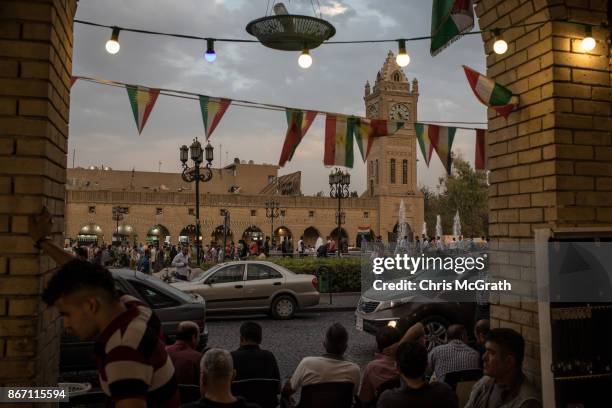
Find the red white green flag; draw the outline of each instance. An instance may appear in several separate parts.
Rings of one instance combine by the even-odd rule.
[[[432,145],[448,174],[451,174],[452,159],[451,150],[456,132],[456,128],[433,125],[428,125],[429,129],[428,130],[430,140]]]
[[[362,158],[365,162],[369,155],[374,139],[377,137],[392,135],[405,125],[403,122],[397,122],[379,119],[374,119],[356,118],[355,120],[354,133]]]
[[[231,103],[231,100],[223,98],[217,98],[200,95],[199,98],[202,117],[205,130],[205,135],[207,141],[221,120],[221,119]]]
[[[485,170],[485,129],[476,129],[475,153],[475,169],[480,170]]]
[[[430,53],[433,57],[439,53],[451,43],[458,39],[467,32],[471,31],[474,26],[474,19],[473,0],[433,0],[432,16]]]
[[[324,165],[329,166],[337,165],[352,168],[354,159],[353,154],[353,137],[356,118],[339,115],[326,114],[325,135]]]
[[[288,127],[285,138],[279,161],[279,166],[283,167],[289,160],[290,162],[298,146],[316,117],[317,113],[316,111],[304,111],[300,110],[286,109],[286,115]]]
[[[492,108],[506,119],[518,104],[518,97],[514,95],[510,90],[498,84],[491,79],[464,65],[463,67],[469,83],[477,99],[486,106]]]
[[[428,168],[433,150],[433,146],[431,142],[430,135],[430,127],[435,125],[430,125],[419,123],[415,124],[416,135],[420,148],[423,157]]]
[[[156,89],[130,85],[126,85],[126,89],[128,94],[132,110],[137,126],[140,135],[152,111],[161,90]]]

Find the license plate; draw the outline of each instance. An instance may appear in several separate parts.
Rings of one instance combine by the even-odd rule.
[[[363,331],[363,318],[360,316],[356,316],[356,329],[360,331]]]

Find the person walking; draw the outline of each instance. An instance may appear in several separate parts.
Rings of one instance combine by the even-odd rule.
[[[137,269],[137,271],[147,274],[151,275],[150,262],[150,250],[146,249],[143,256],[141,256],[138,262]]]
[[[185,281],[189,280],[191,273],[189,266],[190,259],[189,258],[189,251],[187,246],[183,246],[182,251],[175,256],[172,262],[171,266],[176,268],[175,275],[176,278],[181,280],[185,280]]]

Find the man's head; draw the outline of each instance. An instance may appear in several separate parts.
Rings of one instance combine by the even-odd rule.
[[[203,356],[200,363],[201,373],[201,391],[203,396],[208,392],[231,392],[231,383],[235,376],[235,371],[233,368],[233,362],[231,354],[225,349],[214,348],[207,351]]]
[[[88,257],[88,253],[86,248],[82,247],[75,247],[74,250],[76,257],[80,260],[87,261]]]
[[[186,343],[194,349],[198,346],[200,331],[199,327],[196,322],[190,321],[184,321],[179,324],[176,339],[182,341]]]
[[[187,246],[183,246],[182,251],[183,255],[187,255],[189,251],[189,248]]]
[[[474,330],[475,337],[478,344],[482,346],[484,346],[486,340],[486,336],[487,336],[490,330],[490,324],[489,320],[485,319],[480,319],[476,324]]]
[[[521,372],[524,355],[524,339],[519,333],[511,329],[505,328],[498,328],[490,331],[486,338],[485,347],[486,351],[483,357],[483,362],[484,374],[497,379],[503,379],[517,375]]]
[[[108,311],[113,309],[118,305],[119,297],[114,284],[114,280],[110,272],[102,266],[80,260],[72,260],[58,269],[50,280],[42,295],[42,299],[47,305],[56,307],[63,318],[64,328],[83,340],[93,339],[101,332],[101,318],[105,317]]]
[[[262,340],[262,329],[260,325],[255,322],[248,321],[243,323],[240,327],[240,344],[255,344],[259,345]]]
[[[379,329],[376,335],[377,350],[382,353],[384,349],[398,342],[401,338],[399,331],[395,327],[385,326]]]
[[[468,339],[467,336],[467,332],[464,326],[459,324],[450,325],[447,331],[447,338],[449,341],[454,340],[459,340],[465,343],[467,343]]]
[[[423,378],[428,362],[428,357],[427,350],[424,345],[416,341],[409,341],[407,342],[401,343],[396,352],[396,363],[401,375],[409,379],[418,379]]]
[[[326,333],[324,344],[325,349],[327,353],[339,355],[343,355],[347,348],[348,342],[348,333],[346,329],[339,323],[333,323],[328,329]]]

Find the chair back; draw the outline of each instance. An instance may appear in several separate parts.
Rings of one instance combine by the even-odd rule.
[[[303,386],[301,392],[300,401],[296,408],[351,408],[353,404],[353,398],[355,385],[351,382],[330,382],[311,385]]]
[[[257,404],[262,408],[275,408],[279,405],[278,396],[280,392],[280,379],[257,379],[245,379],[232,382],[231,389],[233,395],[243,397],[248,402]]]
[[[184,404],[197,401],[201,398],[201,393],[199,385],[185,384],[178,384],[179,393],[181,402],[181,404]]]
[[[454,390],[456,390],[456,387],[459,382],[465,382],[476,381],[480,379],[483,375],[482,369],[472,369],[470,370],[466,370],[449,373],[446,374],[444,378],[444,382],[448,384]]]
[[[467,403],[474,385],[477,383],[477,380],[470,381],[461,381],[456,384],[456,388],[455,392],[456,392],[458,398],[458,402],[460,407],[464,407]]]

